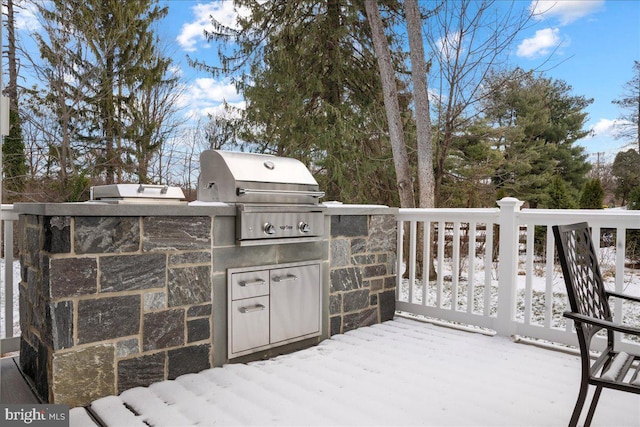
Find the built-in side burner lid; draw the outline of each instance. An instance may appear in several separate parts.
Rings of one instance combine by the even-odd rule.
[[[91,187],[90,200],[95,201],[115,203],[182,203],[181,200],[185,198],[183,191],[178,187],[163,185],[135,184],[114,184],[112,185],[104,185]]]
[[[208,202],[295,204],[318,204],[318,198],[324,196],[323,192],[318,191],[318,184],[304,164],[296,159],[262,154],[206,150],[200,154],[200,175],[198,183],[198,200]]]

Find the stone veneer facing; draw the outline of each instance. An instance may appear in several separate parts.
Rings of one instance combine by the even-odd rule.
[[[393,318],[395,311],[396,261],[396,247],[397,225],[394,215],[337,215],[331,217],[330,268],[330,289],[329,310],[331,335],[343,333],[356,328],[386,321]]]
[[[382,209],[380,214],[355,214],[348,208],[328,209],[326,221],[331,231],[328,241],[238,248],[234,240],[235,216],[212,216],[62,216],[20,214],[20,257],[23,277],[19,287],[21,336],[20,363],[23,370],[33,381],[39,395],[47,402],[83,406],[98,398],[226,363],[226,269],[316,259],[326,261],[329,285],[324,287],[329,305],[325,305],[323,337],[391,319],[395,310],[396,221],[393,209]]]
[[[34,381],[37,391],[45,401],[75,406],[84,405],[97,398],[208,368],[212,366],[211,307],[212,292],[211,275],[211,217],[77,217],[20,215],[20,256],[22,271],[20,290],[20,321],[22,333],[20,362],[23,370]]]

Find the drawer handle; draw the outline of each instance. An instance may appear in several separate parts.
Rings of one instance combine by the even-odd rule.
[[[271,279],[275,282],[279,282],[294,281],[298,279],[298,277],[292,274],[289,274],[285,276],[276,276]]]
[[[262,279],[255,279],[257,280],[247,281],[241,281],[237,284],[242,287],[257,285],[261,285],[266,283],[266,281]]]
[[[243,313],[248,313],[252,312],[261,311],[265,309],[266,308],[264,305],[260,304],[256,304],[256,305],[244,307],[240,307],[238,308],[239,312]]]

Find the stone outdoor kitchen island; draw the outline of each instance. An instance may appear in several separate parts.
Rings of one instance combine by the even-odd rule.
[[[330,205],[325,215],[326,237],[316,242],[239,247],[234,240],[235,208],[228,206],[72,203],[68,204],[17,204],[14,209],[20,213],[19,230],[22,279],[19,287],[21,336],[20,365],[44,401],[79,407],[101,397],[228,363],[226,355],[226,273],[229,268],[290,263],[312,258],[322,261],[322,335],[306,345],[312,345],[333,334],[391,319],[395,311],[396,208]]]

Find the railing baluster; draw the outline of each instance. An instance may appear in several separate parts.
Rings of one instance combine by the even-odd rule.
[[[416,275],[416,259],[417,221],[410,221],[409,226],[409,263],[408,267],[409,277],[409,302],[414,303],[414,291]]]
[[[443,300],[443,270],[444,266],[445,242],[445,223],[442,221],[438,221],[438,257],[437,280],[436,307],[442,308]]]
[[[485,236],[485,260],[484,295],[484,308],[483,313],[485,317],[489,317],[491,313],[492,293],[491,294],[492,286],[493,251],[493,244],[494,234],[493,232],[494,224],[489,222],[484,226],[486,227]]]
[[[404,221],[398,219],[397,224],[397,234],[396,257],[396,300],[401,301],[400,295],[401,297],[400,291],[402,288],[403,269],[402,269],[404,260],[403,247],[404,238],[403,234],[404,226]]]
[[[545,287],[546,291],[545,296],[545,328],[552,328],[553,306],[554,299],[553,290],[553,269],[554,243],[554,238],[552,230],[552,227],[547,227],[546,232],[546,251],[545,256],[546,260],[545,281],[546,286]]]
[[[475,263],[476,241],[476,222],[468,222],[468,263],[467,286],[467,312],[472,314],[474,306],[474,291]]]
[[[5,263],[4,261],[5,271],[4,279],[5,285],[5,335],[8,339],[14,336],[13,329],[13,319],[14,315],[13,310],[13,247],[13,221],[4,220],[4,247]]]
[[[423,254],[422,277],[422,286],[423,296],[422,305],[427,305],[428,300],[428,296],[430,288],[429,283],[430,266],[431,242],[431,225],[430,221],[423,221]]]
[[[615,273],[615,291],[617,292],[624,293],[624,270],[626,251],[626,232],[625,228],[617,227],[616,232],[616,250]],[[623,318],[622,311],[623,302],[621,298],[615,298],[614,307],[614,320],[621,323]]]
[[[535,247],[535,226],[527,226],[526,231],[526,270],[524,296],[524,323],[527,325],[531,324],[532,318],[532,301],[534,269]]]
[[[453,241],[452,264],[452,277],[451,288],[452,298],[451,309],[457,312],[458,306],[459,276],[460,252],[460,222],[453,222],[453,233],[452,237]]]

